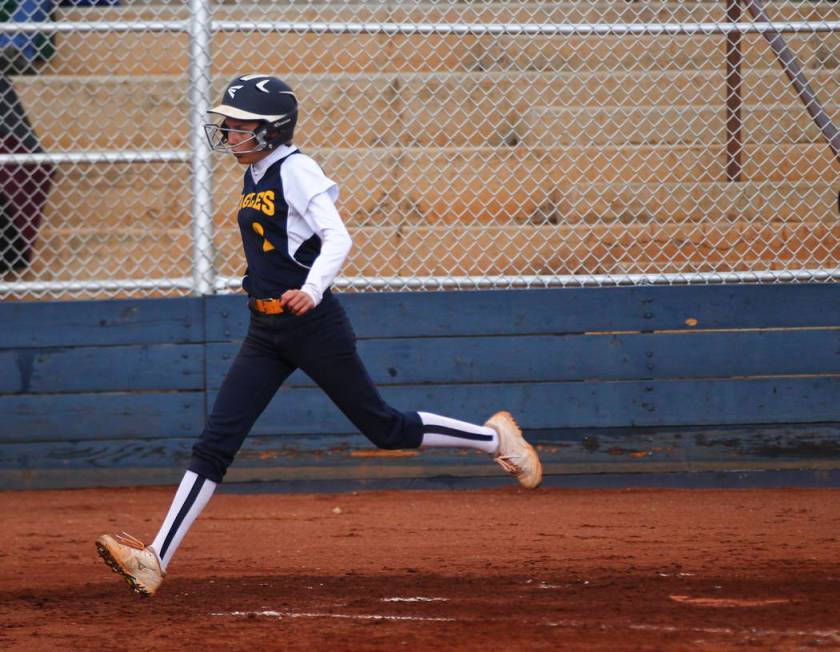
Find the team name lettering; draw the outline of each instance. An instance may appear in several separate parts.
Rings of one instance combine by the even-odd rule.
[[[252,208],[261,212],[268,216],[273,216],[275,213],[275,206],[274,202],[275,196],[273,189],[257,193],[252,192],[241,196],[239,208]]]

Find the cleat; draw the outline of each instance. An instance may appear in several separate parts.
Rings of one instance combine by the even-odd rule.
[[[124,533],[120,535],[103,535],[98,538],[95,543],[98,553],[109,567],[115,572],[122,576],[131,589],[138,594],[150,596],[156,592],[161,584],[165,575],[161,568],[159,559],[154,550],[130,535]]]
[[[517,477],[520,484],[526,488],[536,488],[542,480],[542,467],[538,456],[534,448],[523,438],[521,430],[509,412],[497,412],[484,425],[494,429],[499,435],[499,451],[493,458],[506,472]]]

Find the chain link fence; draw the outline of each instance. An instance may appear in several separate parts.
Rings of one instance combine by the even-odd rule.
[[[301,105],[295,144],[316,159],[341,188],[338,206],[356,243],[336,285],[345,289],[481,288],[595,284],[835,280],[840,249],[838,140],[834,126],[840,124],[840,7],[838,2],[655,2],[643,1],[529,2],[205,2],[76,2],[22,20],[11,11],[0,27],[2,146],[0,158],[0,298],[7,300],[169,296],[235,291],[244,267],[235,218],[242,172],[233,160],[210,154],[202,140],[204,113],[234,74],[269,71],[294,87]]]

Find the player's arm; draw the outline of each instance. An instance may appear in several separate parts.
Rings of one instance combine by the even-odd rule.
[[[321,238],[321,249],[310,270],[306,280],[300,290],[290,290],[283,294],[284,305],[296,315],[301,315],[318,305],[322,299],[323,293],[332,283],[339,272],[352,246],[352,241],[329,193],[325,191],[314,196],[308,204],[303,217],[309,226]]]

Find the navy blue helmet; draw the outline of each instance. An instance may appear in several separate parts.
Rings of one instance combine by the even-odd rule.
[[[297,100],[291,88],[280,79],[269,75],[251,74],[235,78],[224,91],[221,103],[207,112],[222,117],[220,124],[204,124],[205,133],[212,149],[218,151],[230,151],[227,135],[231,130],[225,122],[227,118],[260,122],[259,126],[252,132],[253,146],[248,152],[268,150],[291,141],[297,119]]]

